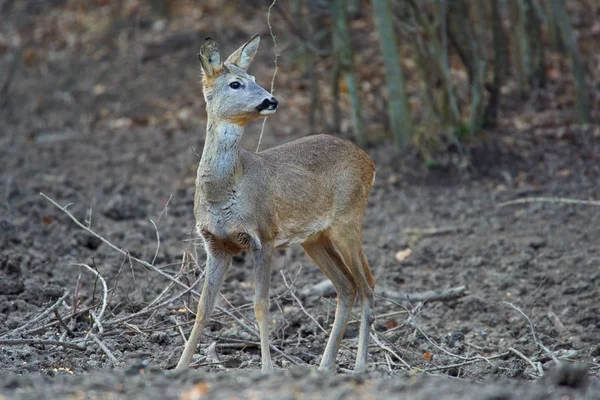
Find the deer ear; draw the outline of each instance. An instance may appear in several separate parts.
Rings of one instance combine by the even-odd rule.
[[[207,76],[211,77],[220,71],[223,65],[221,61],[221,57],[216,44],[210,37],[207,37],[202,44],[199,51],[198,56],[203,70]]]
[[[233,64],[244,70],[247,70],[252,62],[257,52],[260,42],[260,38],[258,34],[255,34],[252,38],[243,45],[233,53],[229,56],[226,62]]]

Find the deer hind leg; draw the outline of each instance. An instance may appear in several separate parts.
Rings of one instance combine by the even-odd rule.
[[[368,262],[362,248],[362,235],[359,222],[356,226],[347,226],[342,229],[334,229],[332,233],[332,239],[336,246],[344,256],[346,263],[349,267],[351,275],[361,301],[361,319],[358,343],[358,349],[354,372],[362,372],[366,370],[367,364],[368,345],[370,334],[370,327],[373,322],[374,318],[372,314],[374,299],[374,289],[375,281],[371,273]]]
[[[356,295],[356,290],[350,272],[341,255],[332,242],[327,232],[323,232],[316,237],[302,244],[302,246],[311,259],[315,262],[335,286],[338,296],[338,304],[336,310],[333,326],[318,370],[328,371],[334,368],[341,341],[345,332]]]

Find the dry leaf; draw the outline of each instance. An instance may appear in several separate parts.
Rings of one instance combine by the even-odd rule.
[[[567,169],[563,169],[558,171],[557,171],[556,175],[558,176],[565,177],[570,176],[572,172],[571,170]]]
[[[392,319],[389,319],[385,321],[385,326],[386,326],[388,330],[397,327],[398,325],[397,321],[396,321]]]
[[[398,262],[402,262],[412,254],[412,250],[410,248],[406,248],[406,249],[399,251],[395,254],[395,258]]]
[[[208,386],[206,382],[201,382],[193,386],[191,390],[181,393],[180,398],[182,400],[195,400],[200,399],[205,396],[208,392]]]

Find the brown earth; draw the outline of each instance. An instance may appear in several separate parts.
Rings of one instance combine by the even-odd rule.
[[[105,7],[82,11],[64,1],[16,3],[10,24],[3,24],[0,54],[1,85],[11,76],[0,103],[0,339],[59,340],[83,346],[79,350],[43,344],[0,344],[0,398],[270,398],[553,399],[600,398],[600,207],[583,205],[536,203],[498,207],[501,202],[530,196],[561,197],[589,200],[599,199],[600,125],[575,126],[569,109],[548,109],[563,88],[558,81],[534,103],[509,105],[500,127],[466,143],[470,164],[427,169],[415,154],[400,160],[389,143],[374,143],[367,149],[377,164],[377,179],[364,220],[364,248],[381,291],[413,293],[467,286],[468,295],[444,301],[416,303],[376,300],[376,330],[383,346],[372,342],[369,372],[352,376],[357,331],[351,324],[338,359],[339,374],[318,374],[315,369],[328,337],[300,307],[293,290],[309,314],[327,329],[332,320],[334,297],[300,296],[300,291],[325,279],[299,247],[277,253],[271,289],[271,338],[288,357],[273,354],[278,371],[272,376],[261,375],[257,339],[224,314],[216,312],[199,346],[195,369],[178,375],[169,371],[176,362],[193,320],[194,297],[187,294],[164,306],[123,322],[112,322],[142,310],[160,295],[161,302],[182,292],[170,281],[132,261],[84,231],[38,193],[51,197],[97,233],[134,256],[151,262],[188,285],[200,276],[205,253],[192,239],[195,164],[203,142],[204,114],[195,53],[201,38],[211,33],[228,53],[250,36],[251,29],[225,30],[218,15],[197,17],[190,26],[185,18],[168,23],[142,17],[136,30],[130,19],[102,26],[109,13]],[[285,56],[276,86],[282,109],[268,120],[261,149],[308,135],[302,103],[309,94]],[[253,269],[250,257],[243,253],[235,258],[222,292],[220,304],[253,326]],[[93,274],[73,263],[93,265],[104,279],[110,292],[101,335],[92,325],[89,305],[97,317],[104,290]],[[267,39],[253,70],[259,82],[268,87],[272,62]],[[67,334],[53,313],[33,321],[67,292],[66,303],[57,309],[74,336]],[[261,124],[247,127],[244,147],[255,149]],[[91,328],[116,359],[116,366],[92,340],[83,341]],[[206,349],[214,342],[222,365],[210,364]],[[595,109],[600,109],[599,90],[593,90]],[[157,234],[151,220],[157,224],[161,244],[156,255]],[[255,30],[267,35],[263,18]],[[600,66],[598,55],[587,60]],[[19,46],[8,40],[19,36]]]

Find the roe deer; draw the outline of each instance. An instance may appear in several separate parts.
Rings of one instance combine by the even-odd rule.
[[[204,147],[197,173],[194,209],[196,228],[203,239],[207,257],[205,281],[192,331],[176,369],[184,369],[188,367],[234,255],[243,250],[252,251],[256,275],[254,308],[260,332],[262,372],[273,371],[269,340],[269,287],[273,249],[299,244],[332,282],[338,294],[338,302],[333,327],[318,369],[332,370],[356,296],[360,298],[362,311],[355,371],[365,371],[373,304],[374,280],[362,248],[362,220],[375,172],[374,163],[367,154],[351,143],[329,135],[310,136],[258,153],[248,152],[239,147],[245,124],[251,120],[274,113],[279,103],[270,93],[255,83],[255,78],[246,72],[258,50],[259,36],[255,35],[223,62],[214,41],[208,38],[202,44],[198,55],[201,62],[203,91],[207,110],[207,129]]]

